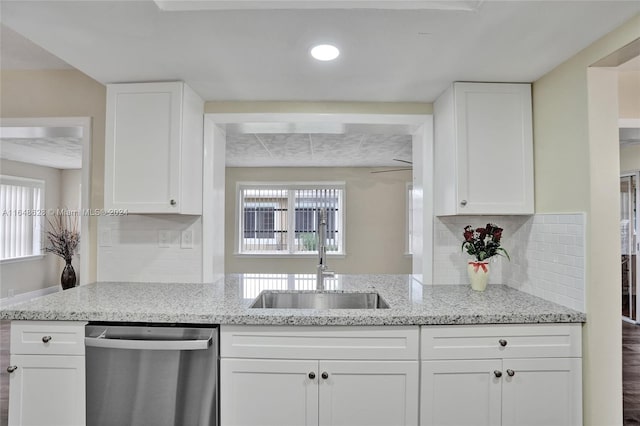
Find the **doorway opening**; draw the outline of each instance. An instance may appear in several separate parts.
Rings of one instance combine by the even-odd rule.
[[[302,113],[239,113],[235,114],[205,114],[205,125],[204,192],[215,195],[203,201],[203,248],[204,280],[209,281],[218,277],[225,267],[224,262],[225,256],[224,237],[217,234],[221,223],[225,222],[218,206],[224,205],[225,175],[225,160],[248,150],[246,142],[237,151],[226,146],[229,138],[239,138],[241,142],[253,138],[258,139],[257,148],[267,148],[259,155],[252,156],[253,163],[263,157],[266,162],[258,165],[251,163],[251,167],[316,168],[336,166],[348,167],[345,162],[347,146],[361,144],[347,139],[355,134],[374,133],[407,137],[412,148],[409,158],[403,159],[414,164],[409,176],[413,184],[413,214],[411,271],[418,280],[431,284],[431,205],[421,200],[431,198],[432,142],[432,115],[376,114],[344,114],[338,113],[324,114]],[[313,160],[324,156],[330,158],[329,165],[305,163],[306,159],[298,156],[298,147],[307,145],[311,153],[320,153]],[[270,146],[273,133],[291,143],[284,147]],[[279,163],[278,154],[280,150],[295,158],[295,162],[287,164]],[[239,224],[227,223],[226,228],[239,232]],[[394,161],[393,156],[384,154],[385,160]],[[229,243],[226,251],[229,256],[230,248],[236,245]],[[284,177],[279,175],[274,180],[283,181]],[[302,144],[297,141],[302,138],[308,140]],[[314,151],[318,146],[323,151]],[[360,163],[359,167],[370,167]],[[360,142],[366,138],[357,138]],[[349,250],[355,250],[352,244]]]
[[[89,229],[90,216],[84,214],[90,208],[91,124],[91,117],[42,117],[40,118],[3,118],[0,123],[0,137],[2,173],[24,178],[36,178],[45,181],[44,192],[45,203],[38,214],[62,211],[67,210],[77,210],[80,239],[79,250],[72,263],[78,277],[77,285],[89,282],[89,270],[91,241]],[[56,290],[62,268],[52,256],[39,256],[38,265],[27,262],[7,260],[2,267],[3,289],[2,298],[14,297],[13,301],[18,301],[22,298],[28,298]],[[25,287],[20,284],[28,281],[33,287]],[[31,274],[29,280],[24,279],[25,272]],[[42,237],[41,244],[45,244]]]
[[[621,243],[621,268],[622,276],[621,285],[622,301],[621,305],[622,309],[622,318],[627,321],[635,323],[638,321],[638,303],[640,301],[637,297],[638,291],[638,237],[637,233],[638,229],[638,181],[640,173],[624,174],[620,179],[620,221]]]

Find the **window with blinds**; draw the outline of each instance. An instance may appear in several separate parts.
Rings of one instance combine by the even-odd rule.
[[[44,181],[24,178],[0,175],[0,260],[14,259],[37,255],[41,254],[41,227],[44,214]]]
[[[238,252],[244,254],[286,254],[317,253],[317,238],[318,214],[321,208],[327,209],[327,253],[343,253],[343,244],[344,226],[343,213],[344,183],[332,183],[304,184],[259,184],[239,183],[238,188],[239,212]]]

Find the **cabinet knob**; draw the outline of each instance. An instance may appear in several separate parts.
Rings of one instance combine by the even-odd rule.
[[[321,377],[324,379],[328,379],[329,375],[327,372],[322,372]]]
[[[51,341],[52,339],[52,337],[50,336],[43,336],[42,338],[42,342],[45,343],[47,343]]]
[[[500,378],[502,376],[502,372],[498,370],[494,370],[494,372],[493,372],[496,378]]]
[[[508,342],[504,339],[500,339],[499,342],[500,346],[504,347],[508,345],[507,344]]]
[[[515,371],[510,369],[507,369],[506,371],[508,375],[508,376],[513,377],[515,375]]]
[[[18,367],[16,366],[8,366],[6,370],[8,373],[12,373],[17,370]]]
[[[462,207],[466,206],[468,202],[466,201],[468,200],[461,200],[460,204]]]
[[[170,205],[172,206],[176,206],[177,204],[176,200],[175,199],[171,199],[170,201]]]
[[[316,375],[314,372],[309,372],[308,375],[309,379],[313,379],[311,380],[315,379]]]

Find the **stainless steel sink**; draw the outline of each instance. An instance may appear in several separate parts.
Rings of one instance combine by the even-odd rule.
[[[275,309],[314,309],[318,310],[333,309],[386,309],[390,307],[377,292],[364,293],[346,292],[324,292],[302,291],[262,291],[251,305],[250,308]]]

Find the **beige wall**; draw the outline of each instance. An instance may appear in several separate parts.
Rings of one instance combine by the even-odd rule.
[[[317,262],[317,257],[293,258],[251,258],[235,256],[236,183],[240,181],[265,182],[288,181],[344,181],[346,185],[345,211],[346,217],[346,257],[328,257],[328,267],[338,273],[396,273],[407,274],[411,273],[411,257],[405,255],[406,197],[406,183],[411,180],[411,172],[384,173],[372,174],[370,168],[227,168],[226,177],[225,251],[225,273],[246,272],[299,273],[314,273]]]
[[[640,71],[620,71],[618,74],[618,94],[619,118],[630,119],[640,119]],[[627,145],[620,148],[620,168],[621,172],[635,171],[640,170],[640,145]]]
[[[619,111],[619,118],[632,119],[640,119],[640,71],[620,71],[618,74],[618,89]]]
[[[82,173],[80,169],[66,169],[61,171],[61,179],[62,191],[60,203],[60,206],[64,208],[73,210],[81,208],[80,195]]]
[[[621,343],[620,300],[619,235],[611,229],[618,229],[618,206],[617,201],[619,165],[617,138],[617,126],[610,116],[617,115],[617,87],[611,75],[599,72],[591,73],[588,81],[587,67],[640,36],[640,14],[611,33],[597,41],[535,82],[533,88],[534,136],[536,211],[542,213],[587,211],[587,321],[583,330],[584,425],[618,425],[622,423]]]
[[[8,297],[9,289],[16,294],[42,289],[59,284],[59,276],[62,270],[58,268],[60,263],[55,255],[48,254],[41,259],[33,260],[27,260],[4,263],[0,266],[0,298]],[[62,193],[61,188],[62,175],[61,170],[52,168],[5,160],[0,160],[0,173],[6,175],[45,180],[45,209],[51,208],[55,209],[59,207]],[[45,221],[42,226],[47,226]]]
[[[76,70],[31,70],[9,71],[3,70],[0,74],[0,117],[8,118],[29,117],[92,117],[92,148],[90,202],[92,208],[102,208],[103,202],[105,113],[106,109],[106,87]],[[89,281],[96,280],[96,256],[97,226],[95,218],[92,218],[90,224],[91,239]]]
[[[620,170],[622,173],[627,172],[636,171],[640,170],[640,145],[627,145],[620,148]]]

